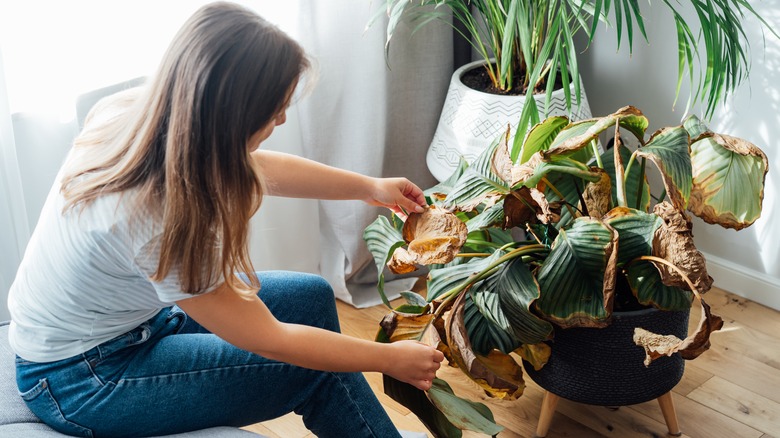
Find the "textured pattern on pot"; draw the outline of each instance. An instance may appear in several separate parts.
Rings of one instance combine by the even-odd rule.
[[[491,94],[472,89],[462,83],[461,78],[465,72],[483,65],[483,61],[477,61],[465,65],[456,70],[453,74],[437,128],[427,155],[427,165],[433,176],[440,181],[447,179],[458,166],[461,156],[469,163],[494,141],[506,128],[508,124],[515,130],[524,106],[526,95],[501,95]],[[581,88],[581,103],[579,107],[572,106],[572,115],[567,114],[564,89],[556,90],[552,95],[548,114],[539,117],[563,115],[574,121],[591,118],[591,113],[584,88]],[[538,108],[544,109],[545,94],[534,95]],[[572,99],[574,91],[572,84]]]

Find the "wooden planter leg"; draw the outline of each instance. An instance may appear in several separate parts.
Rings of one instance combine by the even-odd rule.
[[[681,432],[678,423],[678,421],[672,397],[672,393],[671,391],[657,398],[668,429],[668,434],[674,436],[681,436]]]
[[[555,412],[557,404],[560,398],[560,397],[546,390],[541,409],[540,416],[537,427],[535,436],[538,438],[542,438],[546,436],[553,416]]]

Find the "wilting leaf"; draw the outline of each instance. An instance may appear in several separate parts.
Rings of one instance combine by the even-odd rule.
[[[601,218],[610,210],[611,198],[611,181],[609,176],[603,169],[596,167],[591,167],[591,170],[599,174],[600,179],[595,182],[588,182],[582,195],[584,201],[587,208],[588,215],[595,218]]]
[[[432,434],[437,438],[460,438],[462,435],[462,431],[448,420],[446,415],[430,401],[425,392],[409,384],[397,380],[387,375],[383,375],[383,380],[384,392],[393,399],[413,412]],[[433,379],[435,384],[440,379]],[[477,411],[480,415],[482,411]]]
[[[693,239],[691,222],[684,212],[677,210],[668,203],[664,202],[655,206],[654,211],[663,221],[660,227],[655,232],[652,255],[665,259],[685,273],[692,282],[699,293],[706,293],[711,287],[713,280],[707,273],[705,258],[695,247]],[[690,289],[684,279],[675,271],[664,265],[657,265],[664,285],[679,287],[683,289]]]
[[[404,251],[401,247],[395,251],[388,265],[391,270],[396,273],[404,273],[413,271],[416,264],[423,265],[446,263],[452,260],[465,242],[467,237],[467,229],[465,224],[455,215],[435,206],[432,206],[422,213],[411,213],[403,226],[402,234],[409,247]]]
[[[625,177],[625,183],[627,203],[628,207],[647,212],[649,208],[651,199],[649,185],[645,174],[640,171],[639,165],[634,165],[630,171]],[[609,150],[601,155],[601,159],[605,170],[610,177],[612,200],[612,205],[618,206],[616,195],[617,191],[613,151]],[[631,153],[627,147],[621,147],[619,150],[623,162],[627,163],[630,158]]]
[[[664,128],[655,133],[647,144],[635,152],[637,156],[647,158],[654,163],[660,171],[666,191],[675,207],[681,210],[686,209],[691,193],[692,175],[689,139],[688,132],[681,126],[669,128]]]
[[[505,183],[511,180],[511,170],[513,166],[513,163],[508,150],[508,141],[511,136],[511,126],[507,126],[507,130],[501,138],[498,146],[493,155],[491,162],[491,166],[492,174],[496,175]]]
[[[511,228],[517,226],[523,227],[528,223],[536,223],[540,222],[544,224],[555,222],[560,218],[560,211],[553,211],[543,193],[534,188],[521,187],[511,192],[504,200],[504,228]]]
[[[656,230],[660,227],[663,221],[658,216],[633,209],[622,207],[616,207],[603,217],[604,222],[613,227],[618,233],[619,238],[618,245],[618,265],[621,266],[641,256],[652,255],[652,250],[653,242]]]
[[[768,168],[767,157],[758,147],[744,140],[725,135],[714,134],[691,144],[691,154],[693,178],[693,184],[689,206],[690,211],[707,222],[738,230],[747,227],[756,221],[761,216],[765,179]]]
[[[541,152],[538,152],[534,154],[527,160],[521,164],[512,168],[510,184],[513,187],[520,183],[524,183],[532,177],[536,175],[537,171],[537,168],[545,162]]]
[[[489,409],[483,404],[466,400],[456,396],[450,386],[444,381],[440,379],[434,379],[432,388],[428,391],[428,396],[431,402],[442,412],[447,416],[448,420],[457,427],[464,430],[471,430],[485,434],[493,437],[505,428],[496,424],[492,414]]]
[[[652,361],[662,356],[670,356],[678,351],[683,359],[690,360],[695,359],[710,347],[710,336],[713,331],[721,330],[724,321],[718,316],[711,313],[710,307],[701,299],[702,313],[699,324],[695,332],[683,341],[672,335],[661,335],[653,333],[641,328],[635,328],[634,339],[635,344],[644,348],[646,353],[645,365],[649,366]]]
[[[586,146],[592,141],[597,139],[600,133],[615,125],[619,121],[621,127],[627,128],[641,141],[644,135],[644,131],[648,125],[647,120],[637,108],[630,106],[626,106],[614,113],[604,117],[585,120],[573,123],[560,132],[558,136],[550,147],[547,153],[543,153],[547,158],[548,154],[567,154],[580,149]]]
[[[416,271],[418,269],[416,265],[417,258],[402,247],[398,247],[394,251],[390,260],[388,261],[387,266],[390,270],[392,272],[396,274],[404,274]]]
[[[459,296],[452,308],[447,326],[447,342],[453,359],[461,370],[470,378],[486,391],[490,396],[509,400],[513,400],[521,395],[525,386],[522,376],[522,368],[509,356],[496,350],[492,351],[488,356],[482,356],[475,353],[472,348],[466,332],[464,321],[464,308],[466,294]]]
[[[550,323],[539,318],[530,310],[532,305],[540,297],[539,286],[529,270],[521,260],[516,258],[503,266],[497,277],[496,285],[502,310],[515,336],[523,344],[534,344],[552,338],[553,328]]]
[[[380,324],[387,338],[390,342],[394,342],[402,340],[414,340],[421,341],[425,339],[429,340],[434,339],[433,334],[428,332],[432,329],[435,334],[435,329],[431,328],[434,315],[430,313],[424,314],[418,314],[404,313],[394,310],[386,315],[382,320]],[[436,347],[439,342],[435,342],[432,346]]]
[[[613,228],[597,219],[582,216],[576,219],[569,230],[561,230],[552,246],[551,252],[546,259],[537,276],[541,292],[540,298],[535,302],[535,307],[547,319],[552,320],[562,327],[602,327],[606,325],[612,311],[616,278],[616,270],[618,234]]]
[[[551,349],[549,345],[545,343],[538,343],[536,344],[524,344],[514,351],[521,357],[521,358],[533,366],[534,369],[538,371],[547,363],[551,354]]]
[[[667,286],[663,284],[658,270],[655,265],[647,261],[637,261],[629,265],[626,269],[626,277],[633,293],[641,304],[646,305],[651,305],[662,310],[669,311],[682,311],[690,309],[693,298],[693,292],[672,286]]]

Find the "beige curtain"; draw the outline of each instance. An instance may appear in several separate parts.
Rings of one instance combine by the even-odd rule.
[[[298,38],[318,64],[318,78],[315,90],[297,105],[305,156],[321,162],[373,176],[406,176],[424,189],[435,182],[425,164],[425,154],[433,136],[453,69],[452,30],[447,24],[431,23],[412,35],[412,25],[404,24],[393,39],[389,59],[385,59],[384,45],[386,20],[381,19],[367,30],[366,25],[379,4],[358,0],[327,1],[301,0]],[[320,272],[333,286],[338,298],[359,307],[380,303],[376,287],[376,268],[362,238],[363,229],[384,211],[359,202],[321,201],[318,205]],[[414,279],[402,279],[388,284],[388,293],[408,289]]]

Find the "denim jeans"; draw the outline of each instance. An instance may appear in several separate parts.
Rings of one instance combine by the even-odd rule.
[[[32,363],[17,357],[17,383],[22,397],[30,408],[42,421],[62,433],[85,437],[133,437],[171,434],[217,426],[244,426],[275,418],[291,412],[301,415],[306,426],[319,437],[399,437],[398,433],[361,373],[338,373],[315,371],[267,359],[235,347],[207,331],[174,306],[163,310],[143,324],[80,355],[50,363]],[[258,273],[262,284],[259,296],[279,320],[340,331],[332,289],[322,278],[314,275],[281,271]]]

